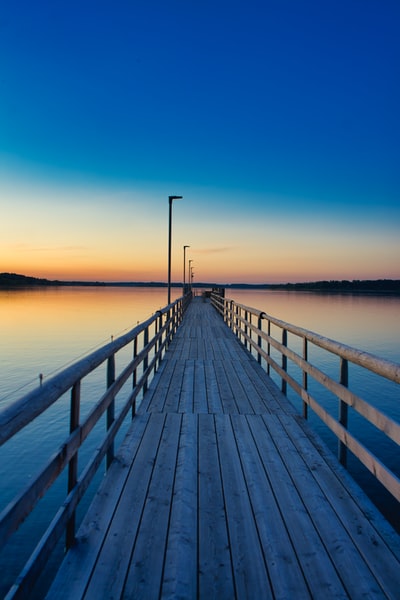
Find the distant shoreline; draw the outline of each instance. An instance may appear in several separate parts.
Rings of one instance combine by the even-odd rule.
[[[400,280],[384,279],[378,280],[337,280],[309,282],[276,284],[255,284],[237,283],[225,284],[209,282],[200,282],[192,284],[194,288],[218,288],[252,290],[269,290],[304,291],[339,293],[367,293],[400,294]],[[12,273],[0,273],[0,289],[13,289],[37,287],[64,287],[68,286],[107,287],[167,287],[167,283],[163,282],[102,282],[49,280]],[[172,283],[171,287],[182,287],[182,283]]]

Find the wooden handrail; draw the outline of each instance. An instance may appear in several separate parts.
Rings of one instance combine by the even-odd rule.
[[[191,295],[187,294],[159,311],[129,332],[72,365],[8,407],[0,413],[0,445],[4,444],[50,407],[67,392],[71,392],[70,417],[70,432],[67,438],[61,442],[59,449],[22,491],[10,502],[0,515],[0,549],[32,511],[40,499],[65,469],[69,467],[68,486],[65,499],[20,575],[18,586],[8,594],[10,598],[23,597],[23,591],[35,581],[60,536],[66,531],[66,546],[73,545],[75,534],[75,512],[78,505],[104,458],[107,457],[107,469],[114,457],[114,440],[129,412],[134,418],[136,401],[140,392],[145,390],[149,379],[155,372],[178,326],[191,299]],[[80,421],[80,389],[82,380],[101,365],[107,360],[107,379],[105,392],[97,401],[81,423]],[[103,415],[107,417],[105,437],[99,442],[97,449],[78,477],[77,466],[79,450]],[[133,343],[132,359],[118,375],[115,368],[115,354],[130,343]],[[115,399],[130,377],[133,381],[130,393],[116,415]],[[144,337],[140,344],[142,350],[138,351],[138,336]],[[150,336],[150,328],[154,328],[154,334]],[[140,366],[141,377],[137,372]]]
[[[353,409],[399,446],[400,442],[400,424],[362,398],[348,389],[348,372],[349,364],[357,365],[386,379],[395,383],[400,383],[400,364],[379,357],[338,342],[311,331],[286,322],[261,311],[215,294],[211,294],[211,302],[227,324],[250,352],[254,351],[260,364],[265,361],[268,374],[271,366],[281,379],[281,391],[286,394],[288,384],[301,399],[303,403],[303,417],[308,418],[308,408],[312,409],[337,437],[339,461],[345,466],[347,447],[356,456],[396,499],[400,501],[400,479],[347,430],[348,408]],[[333,379],[308,360],[310,343],[340,358],[339,381]],[[309,391],[309,382],[310,378],[319,383],[336,396],[339,402],[339,418],[335,419]],[[287,332],[303,340],[303,352],[302,356],[289,347]],[[288,361],[299,367],[302,373],[302,380],[298,381],[288,373]],[[276,339],[271,335],[271,324],[275,325],[282,333],[281,341]],[[282,356],[282,361],[279,365],[271,355],[271,348],[275,349]],[[268,327],[267,332],[262,329],[262,321],[267,321]],[[257,326],[252,321],[252,317],[257,317]]]

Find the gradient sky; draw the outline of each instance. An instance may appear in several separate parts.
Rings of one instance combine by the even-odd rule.
[[[173,280],[182,280],[184,243],[191,246],[186,258],[192,258],[196,281],[242,282],[282,282],[327,279],[400,278],[400,2],[396,0],[229,0],[109,1],[98,0],[2,0],[0,14],[0,271],[58,279],[167,281],[168,195],[184,195],[184,199],[173,203]]]

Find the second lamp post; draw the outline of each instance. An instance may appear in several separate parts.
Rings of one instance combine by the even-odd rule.
[[[169,229],[168,252],[168,306],[171,302],[171,253],[172,231],[172,206],[173,200],[180,199],[184,198],[181,196],[169,196]]]

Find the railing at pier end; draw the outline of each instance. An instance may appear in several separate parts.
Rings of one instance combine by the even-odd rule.
[[[350,409],[383,434],[388,443],[395,445],[395,452],[398,457],[400,441],[400,424],[395,420],[349,389],[349,369],[355,366],[396,384],[400,384],[400,365],[330,339],[308,330],[283,321],[254,308],[237,303],[216,291],[211,294],[211,302],[242,344],[252,353],[268,374],[272,374],[271,368],[278,376],[283,394],[288,395],[288,385],[301,400],[303,417],[307,419],[310,408],[338,439],[338,460],[346,467],[348,449],[360,461],[397,501],[400,501],[400,480],[397,474],[387,467],[374,452],[363,443],[349,427]],[[311,362],[310,355],[316,354],[315,348],[338,359],[338,377],[335,379]],[[316,394],[310,391],[312,381],[321,386],[337,399],[337,417],[327,410]],[[324,364],[323,360],[317,364]]]
[[[137,400],[146,389],[181,321],[191,298],[189,293],[160,310],[126,334],[106,345],[69,367],[11,405],[0,412],[0,447],[14,440],[41,415],[56,403],[68,401],[69,393],[69,431],[66,438],[57,441],[58,449],[38,473],[31,478],[25,488],[9,502],[0,515],[0,550],[7,550],[6,544],[22,523],[34,510],[41,498],[46,495],[67,469],[67,488],[54,516],[29,558],[14,585],[8,593],[7,598],[25,598],[42,572],[52,552],[65,531],[67,549],[74,543],[77,508],[104,459],[108,469],[115,456],[114,444],[118,433],[130,418],[134,418]],[[87,394],[87,377],[106,365],[105,390],[97,395],[84,419],[80,417]],[[96,438],[94,449],[85,464],[81,464],[81,447],[102,419],[105,427],[100,439]],[[124,363],[126,351],[131,346],[130,358]],[[40,447],[41,440],[35,438],[35,443]],[[124,349],[123,359],[118,353]],[[96,435],[100,432],[97,426]]]

